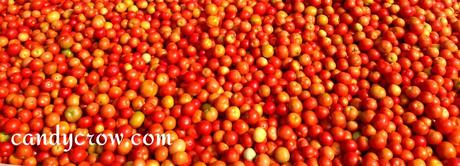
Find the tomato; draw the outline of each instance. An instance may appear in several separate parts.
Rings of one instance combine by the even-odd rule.
[[[129,124],[130,122],[130,124],[133,128],[137,128],[141,127],[144,121],[145,117],[145,116],[142,112],[138,111],[134,113],[130,119]]]
[[[253,136],[253,140],[258,143],[264,142],[266,139],[267,134],[265,130],[265,129],[259,127],[255,129],[254,132]]]
[[[102,117],[106,118],[110,118],[114,117],[116,113],[115,108],[114,106],[110,104],[105,104],[107,105],[103,105],[100,110],[100,113]]]
[[[442,142],[442,144],[441,142],[437,148],[437,152],[439,153],[440,157],[444,158],[445,159],[453,158],[455,157],[457,153],[455,148],[451,143],[447,142]]]
[[[238,141],[238,134],[234,131],[228,131],[230,132],[226,132],[224,135],[224,142],[228,145],[235,145]]]
[[[75,163],[79,163],[85,160],[88,156],[88,152],[87,152],[81,147],[77,147],[73,149],[70,152],[69,158],[70,160],[71,161]]]
[[[286,149],[288,148],[282,147],[277,147],[279,148],[275,149],[274,154],[276,156],[274,156],[276,160],[280,163],[285,163],[289,161],[290,159],[290,152]]]
[[[225,152],[224,151],[226,161],[230,163],[233,163],[240,160],[240,154],[238,154],[238,153],[234,148],[230,148],[230,149]]]
[[[188,154],[185,152],[176,152],[178,153],[174,153],[172,157],[172,159],[174,163],[175,164],[179,165],[183,165],[189,163],[190,161]]]
[[[7,133],[16,133],[19,129],[21,123],[18,119],[14,118],[7,120],[3,125],[3,131]]]
[[[159,161],[163,161],[167,159],[168,155],[168,149],[166,147],[162,146],[158,147],[155,151],[155,159]]]
[[[7,142],[1,142],[0,145],[0,147],[2,151],[1,156],[4,157],[11,156],[9,155],[13,154],[14,150],[14,148],[12,144]]]
[[[131,139],[125,138],[123,138],[120,144],[119,144],[117,148],[117,152],[122,155],[126,155],[127,154],[131,151],[133,146],[130,140]]]
[[[161,1],[131,0],[95,2],[81,2],[56,0],[27,2],[23,0],[11,1],[1,0],[0,35],[0,137],[0,163],[20,165],[172,165],[268,165],[276,163],[298,165],[454,165],[458,164],[457,153],[460,148],[458,108],[460,83],[457,77],[460,66],[459,42],[460,22],[456,16],[460,8],[456,1],[400,0],[392,2],[347,0],[339,2],[329,0],[287,1],[260,1],[251,0],[229,1],[216,0],[203,2],[191,1]],[[110,142],[100,146],[90,146],[87,139],[82,146],[74,146],[69,153],[64,153],[62,145],[11,145],[11,139],[20,140],[24,134],[49,134],[58,124],[61,134],[122,134],[126,137],[119,143]],[[152,146],[134,145],[128,137],[149,134],[169,134],[172,144],[168,146],[156,145]],[[141,136],[133,141],[143,141]],[[12,136],[21,132],[21,137]],[[155,159],[148,159],[151,153]]]
[[[76,106],[69,106],[71,107],[67,107],[64,114],[67,121],[72,122],[77,122],[82,116],[82,111],[80,107]]]
[[[141,95],[145,96],[146,97],[155,96],[158,91],[158,86],[154,81],[150,80],[147,80],[143,82],[140,87]]]

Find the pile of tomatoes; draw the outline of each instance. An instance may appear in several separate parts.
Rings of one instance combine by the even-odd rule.
[[[460,165],[460,81],[459,77],[460,63],[459,39],[460,35],[460,3],[454,0],[172,0],[0,0],[0,163],[31,165],[208,165],[292,165],[417,165]],[[109,142],[103,145],[90,145],[87,140],[65,153],[66,145],[12,145],[13,134],[19,134],[18,141],[27,133],[49,134],[55,131],[57,125],[62,134],[121,134],[125,136],[120,144]],[[129,137],[135,134],[170,134],[171,145],[133,145]]]

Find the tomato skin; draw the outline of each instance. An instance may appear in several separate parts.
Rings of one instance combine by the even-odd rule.
[[[438,152],[440,153],[440,157],[447,159],[455,158],[456,154],[456,150],[454,146],[451,143],[447,142],[442,142],[437,149],[437,153]]]
[[[239,160],[239,156],[238,152],[234,149],[230,149],[225,152],[226,156],[225,159],[226,157],[227,162],[228,162],[232,163],[237,161]]]
[[[203,135],[205,136],[210,134],[212,130],[212,126],[211,126],[212,124],[208,121],[202,121],[198,123],[197,128],[198,133]]]
[[[331,134],[327,132],[324,132],[319,135],[319,139],[321,144],[327,146],[332,145],[333,141],[333,138]]]
[[[436,127],[438,131],[439,131],[444,134],[448,134],[452,132],[454,129],[454,127],[452,121],[448,119],[444,119],[437,121],[435,124]]]
[[[18,119],[14,118],[13,119],[9,119],[8,122],[7,120],[3,126],[3,131],[7,133],[14,133],[18,131],[19,129],[19,127],[21,123]]]
[[[19,145],[16,149],[16,151],[15,156],[16,156],[20,159],[24,159],[32,156],[34,152],[31,146],[23,145]]]
[[[374,127],[375,126],[377,130],[381,130],[386,128],[388,125],[390,120],[389,119],[386,115],[382,114],[379,114],[375,115],[373,119],[374,123]]]
[[[12,144],[7,142],[1,142],[0,144],[0,148],[2,151],[1,156],[4,157],[11,156],[9,155],[13,154],[14,150],[14,148]]]
[[[460,160],[457,158],[453,158],[446,161],[448,162],[445,164],[452,165],[459,165],[460,164]]]
[[[134,113],[131,117],[129,123],[132,127],[137,128],[141,127],[142,126],[144,122],[145,116],[142,112],[138,111]]]
[[[73,149],[70,152],[69,158],[72,162],[76,163],[79,163],[83,161],[88,157],[88,153],[82,148],[81,147],[77,147]]]
[[[249,110],[248,112],[244,113],[242,117],[248,124],[252,125],[256,124],[259,119],[260,115],[254,110]]]
[[[230,132],[226,132],[224,135],[224,142],[225,142],[229,145],[233,145],[237,143],[238,141],[238,134],[234,131],[228,131]]]

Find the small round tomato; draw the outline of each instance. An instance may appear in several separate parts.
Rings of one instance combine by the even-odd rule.
[[[81,147],[77,147],[73,149],[70,152],[69,158],[70,160],[71,161],[75,163],[79,163],[84,161],[88,156],[88,152],[84,149]]]
[[[129,123],[133,128],[137,128],[141,127],[144,122],[145,116],[142,112],[138,111],[134,113],[131,117],[129,121]]]
[[[78,106],[71,106],[67,107],[64,114],[67,121],[70,122],[77,122],[82,116],[82,111],[80,107]]]

